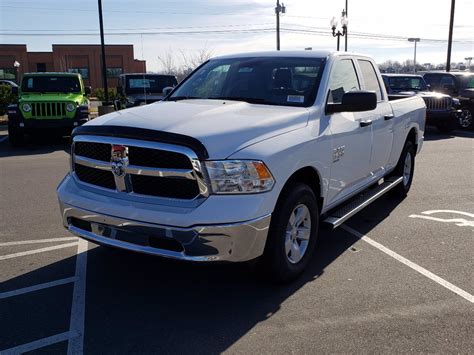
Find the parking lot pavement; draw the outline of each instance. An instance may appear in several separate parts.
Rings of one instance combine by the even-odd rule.
[[[409,196],[403,201],[383,197],[347,222],[343,229],[322,231],[318,250],[308,271],[294,284],[283,286],[271,285],[256,277],[250,265],[203,265],[187,264],[97,247],[71,237],[61,226],[55,190],[68,168],[67,141],[38,141],[20,149],[10,149],[0,130],[0,352],[81,353],[286,353],[372,353],[389,352],[474,353],[473,268],[474,226],[473,133],[457,132],[451,137],[428,131],[422,154],[417,157],[415,177]]]

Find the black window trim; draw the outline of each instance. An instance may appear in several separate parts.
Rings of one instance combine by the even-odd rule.
[[[360,66],[359,62],[362,61],[368,62],[371,66],[374,72],[379,87],[381,99],[377,101],[377,103],[384,102],[386,98],[384,97],[382,87],[381,87],[379,78],[377,74],[377,72],[373,64],[369,59],[363,58],[357,58],[357,62],[360,70],[361,70],[361,75],[362,73],[362,69]],[[364,83],[364,89],[367,90],[365,79],[363,75],[362,75],[363,79]]]
[[[361,90],[361,82],[359,78],[359,74],[353,58],[347,57],[341,57],[341,58],[335,61],[332,66],[328,77],[327,89],[327,93],[325,103],[325,107],[326,107],[328,103],[329,97],[331,91],[329,87],[331,81],[331,77],[337,63],[346,60],[351,61],[353,66],[357,81],[359,86],[359,90]]]

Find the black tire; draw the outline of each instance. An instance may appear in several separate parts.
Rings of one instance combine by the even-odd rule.
[[[459,121],[459,124],[460,128],[468,130],[473,130],[474,128],[474,123],[473,112],[474,110],[472,108],[470,109],[466,107],[461,107],[461,112],[458,117]]]
[[[402,153],[395,169],[390,175],[397,176],[403,176],[404,178],[402,182],[395,187],[390,191],[392,196],[402,198],[406,197],[408,192],[410,189],[413,180],[415,165],[415,146],[411,141],[407,141],[402,151]],[[409,176],[406,180],[404,173],[405,173],[405,163],[408,155],[410,155],[410,171]]]
[[[260,260],[260,265],[267,277],[274,281],[284,283],[292,281],[300,275],[307,266],[315,249],[318,235],[319,225],[319,208],[314,193],[308,185],[300,183],[295,184],[284,190],[280,197],[272,217],[269,233],[263,257]],[[290,262],[292,250],[287,254],[285,247],[287,240],[287,228],[290,222],[290,218],[298,207],[304,209],[304,205],[308,210],[304,210],[310,218],[309,239],[299,240],[302,243],[307,240],[305,251],[301,253],[302,257],[299,261]],[[291,238],[296,238],[289,244],[298,243],[298,238],[290,232]]]
[[[15,127],[9,124],[8,127],[8,134],[9,142],[12,147],[16,147],[21,146],[24,144],[24,133],[22,129],[20,128]]]

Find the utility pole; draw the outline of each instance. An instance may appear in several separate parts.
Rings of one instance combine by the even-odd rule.
[[[275,9],[276,19],[276,49],[279,50],[280,50],[280,13],[286,13],[286,8],[284,4],[282,2],[281,6],[279,0],[277,0]]]
[[[416,60],[417,46],[417,42],[421,41],[420,40],[420,38],[408,38],[409,43],[410,42],[414,42],[414,59],[413,72],[415,75],[416,71]]]
[[[348,48],[348,31],[347,27],[349,26],[346,26],[345,43],[345,52],[347,52]],[[345,3],[345,13],[346,19],[348,16],[348,0],[346,0]]]
[[[455,0],[451,0],[451,5],[450,22],[449,29],[448,48],[447,52],[446,71],[449,72],[451,68],[451,54],[452,44],[453,28],[454,18],[455,4]]]
[[[103,25],[102,4],[102,0],[98,0],[99,19],[100,27],[101,46],[102,56],[102,74],[103,84],[105,96],[105,104],[108,105],[109,103],[108,87],[107,78],[106,55],[105,57],[105,54],[104,34]]]

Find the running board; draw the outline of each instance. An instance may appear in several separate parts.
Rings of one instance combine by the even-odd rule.
[[[362,192],[359,196],[349,202],[338,209],[330,212],[328,217],[324,221],[324,223],[329,224],[333,229],[338,227],[348,219],[360,211],[386,193],[403,181],[403,177],[394,176],[387,179],[381,184],[375,187]]]

